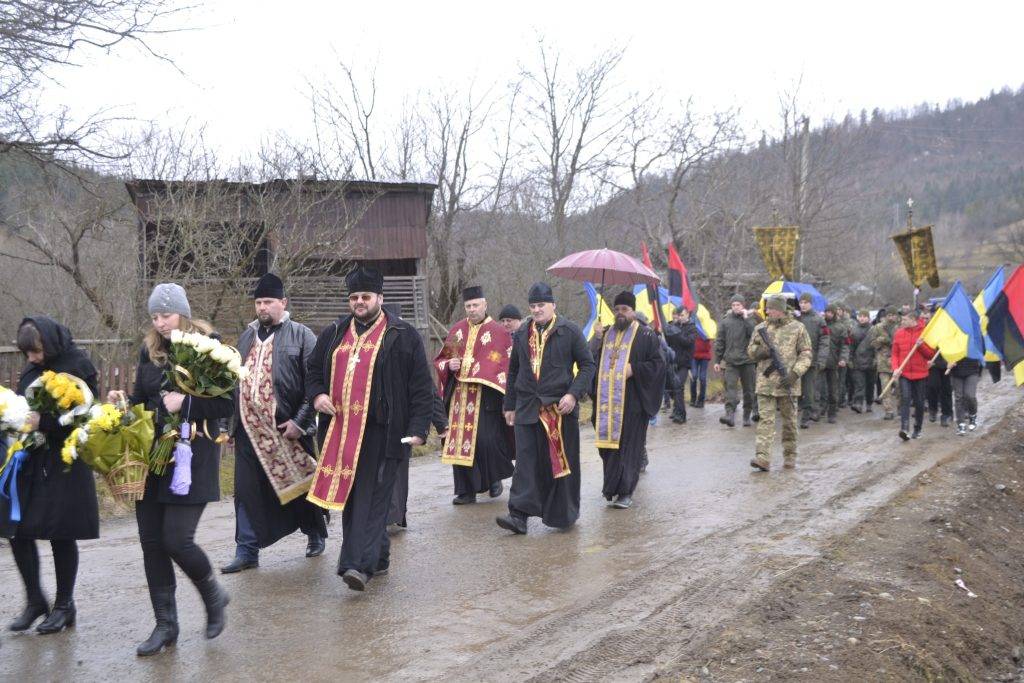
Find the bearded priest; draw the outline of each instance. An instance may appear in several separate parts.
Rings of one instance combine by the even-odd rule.
[[[592,414],[596,443],[603,461],[604,471],[602,492],[613,508],[626,509],[630,507],[644,459],[647,429],[650,420],[660,409],[665,380],[666,364],[660,352],[660,344],[656,333],[636,319],[636,298],[630,291],[623,291],[615,298],[613,307],[615,318],[613,327],[605,332],[597,358],[598,367],[593,387],[594,409]]]
[[[411,447],[425,443],[430,424],[435,393],[422,340],[416,329],[397,316],[388,316],[383,310],[383,279],[379,271],[360,266],[346,276],[350,313],[327,326],[319,336],[308,365],[306,395],[319,413],[320,458],[307,499],[326,509],[342,511],[342,543],[337,572],[351,590],[362,591],[373,576],[388,573],[390,565],[390,542],[386,533],[387,518],[400,465],[411,456]]]

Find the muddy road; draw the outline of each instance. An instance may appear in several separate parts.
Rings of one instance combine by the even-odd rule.
[[[690,423],[676,427],[663,416],[649,434],[650,465],[627,512],[608,508],[600,493],[601,469],[589,426],[582,428],[582,515],[576,528],[563,532],[547,529],[533,519],[528,537],[513,536],[495,526],[493,517],[504,512],[508,494],[470,506],[452,507],[451,472],[433,456],[417,460],[411,469],[409,529],[393,536],[391,574],[374,580],[364,595],[349,591],[334,572],[341,522],[335,521],[325,556],[310,560],[303,556],[305,538],[297,534],[262,552],[260,568],[223,578],[232,596],[226,633],[211,642],[202,637],[204,614],[195,590],[179,575],[180,637],[176,648],[151,659],[136,659],[134,645],[149,634],[152,620],[133,518],[105,522],[100,540],[82,543],[75,630],[51,636],[3,633],[0,637],[0,674],[3,678],[105,680],[302,677],[313,680],[553,680],[644,679],[693,653],[710,627],[721,623],[792,572],[819,557],[825,544],[863,519],[933,464],[970,446],[1020,398],[1010,381],[992,387],[986,379],[981,390],[980,428],[974,436],[956,437],[953,429],[926,422],[923,439],[904,444],[897,439],[895,423],[843,411],[838,425],[819,424],[801,432],[799,469],[784,472],[778,451],[770,475],[751,473],[754,429],[718,425],[721,405],[690,411]],[[233,511],[229,500],[207,508],[198,538],[217,567],[233,556]],[[9,551],[0,552],[0,619],[12,619],[23,604],[22,589]],[[53,575],[48,548],[42,544],[43,580],[51,597]]]

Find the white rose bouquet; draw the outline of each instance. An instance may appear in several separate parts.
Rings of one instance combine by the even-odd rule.
[[[169,355],[171,380],[185,393],[202,398],[216,398],[233,390],[246,375],[247,371],[237,350],[203,334],[175,330],[171,336],[171,347]]]

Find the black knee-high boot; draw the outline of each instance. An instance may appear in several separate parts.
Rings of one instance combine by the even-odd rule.
[[[56,633],[67,627],[74,626],[76,618],[76,610],[73,598],[78,566],[78,553],[77,542],[73,540],[52,540],[51,545],[53,552],[57,588],[57,592],[53,609],[50,614],[36,629],[39,633],[45,634]]]
[[[41,587],[39,572],[39,560],[35,540],[19,539],[11,539],[12,552],[26,591],[26,606],[22,612],[9,626],[10,631],[24,631],[31,627],[35,620],[42,616],[47,616],[49,612],[47,601]]]
[[[149,590],[156,623],[155,627],[149,638],[137,646],[137,655],[141,657],[155,655],[167,647],[175,644],[179,633],[177,617],[175,593],[176,587],[173,585],[165,587],[150,588]]]

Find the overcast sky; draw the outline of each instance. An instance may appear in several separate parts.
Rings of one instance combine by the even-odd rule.
[[[517,74],[517,64],[535,58],[537,35],[543,35],[567,57],[583,63],[610,45],[626,45],[627,54],[618,76],[624,88],[658,91],[667,104],[691,97],[700,111],[740,106],[750,134],[772,125],[779,94],[802,77],[802,93],[814,119],[874,108],[909,107],[923,101],[943,103],[952,98],[976,99],[1007,85],[1015,89],[1024,84],[1024,54],[1020,37],[1024,19],[1024,4],[1018,0],[998,2],[685,2],[526,0],[515,2],[344,2],[224,0],[206,4],[180,19],[194,29],[158,39],[153,45],[175,61],[180,72],[130,47],[92,56],[79,67],[62,70],[45,98],[80,113],[115,106],[118,113],[177,127],[187,120],[207,126],[210,141],[231,155],[255,147],[261,137],[282,130],[300,136],[310,129],[305,83],[336,71],[338,56],[360,68],[376,65],[383,108],[395,111],[404,96],[442,84],[456,85],[505,83]]]

